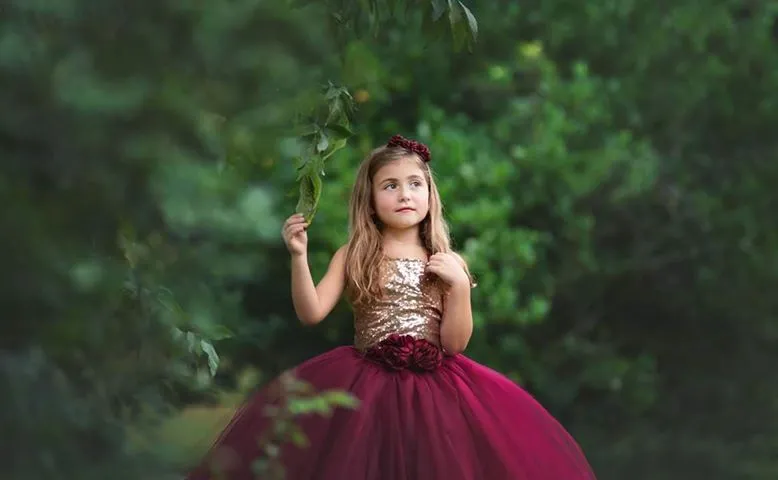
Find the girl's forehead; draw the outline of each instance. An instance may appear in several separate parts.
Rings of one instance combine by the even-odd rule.
[[[377,170],[373,180],[379,181],[383,178],[407,178],[413,176],[423,177],[425,172],[418,166],[418,161],[412,157],[406,157],[389,163],[383,166]]]

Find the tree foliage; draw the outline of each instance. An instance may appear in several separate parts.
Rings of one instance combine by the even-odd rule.
[[[473,298],[477,328],[467,354],[520,381],[576,434],[601,478],[767,479],[778,473],[771,446],[776,440],[775,389],[768,380],[775,362],[776,219],[774,213],[778,145],[771,134],[778,121],[778,60],[773,6],[732,0],[707,6],[685,0],[669,6],[646,2],[617,3],[402,1],[244,2],[42,2],[15,0],[4,7],[0,28],[1,168],[3,276],[0,381],[10,389],[0,402],[0,423],[7,439],[5,470],[11,478],[155,478],[166,472],[161,460],[126,448],[130,434],[176,406],[217,398],[215,390],[241,385],[246,366],[257,367],[261,384],[302,359],[351,340],[351,317],[343,304],[319,327],[307,330],[296,323],[288,292],[288,259],[278,233],[282,220],[297,208],[315,214],[309,256],[315,276],[322,274],[332,252],[346,240],[346,203],[358,160],[395,132],[427,141],[457,248],[467,258],[479,284]],[[289,408],[327,409],[320,401],[305,399]],[[299,203],[301,183],[312,201]]]
[[[107,474],[151,478],[165,473],[163,459],[128,450],[128,438],[171,406],[184,404],[192,393],[208,394],[222,359],[214,344],[246,323],[242,286],[269,273],[270,252],[262,246],[277,243],[278,213],[273,208],[275,158],[303,157],[301,173],[317,180],[322,166],[301,154],[309,137],[293,128],[300,124],[315,127],[315,153],[322,160],[342,146],[348,133],[349,91],[331,84],[321,96],[320,87],[337,69],[337,51],[323,16],[339,15],[334,6],[295,7],[288,2],[267,3],[254,0],[197,5],[170,1],[132,3],[67,0],[56,3],[15,1],[4,7],[0,30],[0,61],[5,109],[0,127],[3,140],[2,193],[7,212],[0,219],[5,236],[0,241],[8,260],[2,295],[7,321],[2,324],[1,377],[10,388],[2,405],[3,432],[13,437],[3,469],[13,478],[104,478]],[[321,401],[349,406],[349,400],[332,391],[311,404],[314,412],[322,409]],[[290,403],[293,409],[308,409],[305,397]]]
[[[322,274],[332,251],[345,241],[346,203],[356,164],[371,148],[399,130],[433,145],[437,176],[458,248],[466,255],[480,285],[474,294],[477,330],[467,353],[521,381],[576,432],[603,478],[771,478],[776,467],[768,452],[776,430],[773,391],[765,381],[775,364],[772,287],[776,281],[773,215],[776,144],[769,132],[775,121],[775,77],[767,74],[776,64],[773,12],[769,8],[725,3],[706,9],[688,2],[666,9],[647,3],[599,5],[540,2],[520,5],[480,4],[473,6],[482,26],[474,56],[445,56],[441,46],[410,40],[389,30],[375,38],[362,38],[348,46],[344,70],[359,103],[356,137],[347,150],[331,159],[317,223],[311,230],[314,268]],[[251,358],[287,365],[350,338],[350,316],[344,309],[312,333],[291,325],[289,333],[279,332],[277,347]],[[288,303],[286,287],[262,283],[254,290]],[[294,208],[281,199],[284,212]]]

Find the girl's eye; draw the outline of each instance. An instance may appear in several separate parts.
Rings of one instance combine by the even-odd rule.
[[[390,184],[386,184],[384,188],[386,189],[390,188],[394,188],[396,185],[393,183],[388,183]]]

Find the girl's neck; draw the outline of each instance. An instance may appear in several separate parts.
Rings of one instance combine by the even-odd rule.
[[[397,230],[387,229],[382,232],[383,241],[384,245],[411,246],[422,246],[421,238],[420,237],[418,227],[401,230]]]
[[[422,243],[419,233],[418,227],[400,231],[394,230],[387,230],[383,232],[383,251],[386,256],[394,258],[419,258],[426,257],[428,253]]]

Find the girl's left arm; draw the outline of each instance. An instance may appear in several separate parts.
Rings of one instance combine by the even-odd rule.
[[[464,275],[453,275],[444,303],[444,310],[440,333],[441,345],[448,355],[455,355],[464,351],[472,335],[473,329],[473,320],[471,302],[471,294],[472,282],[466,264],[462,258],[455,253],[450,253],[456,263],[456,267],[461,268]]]

